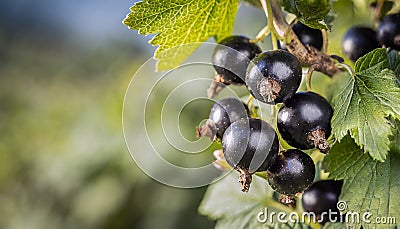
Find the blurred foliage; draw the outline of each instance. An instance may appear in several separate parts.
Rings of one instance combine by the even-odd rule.
[[[184,190],[171,188],[160,184],[147,177],[136,167],[125,146],[121,128],[121,116],[124,92],[132,76],[140,64],[144,62],[144,55],[139,47],[115,43],[87,50],[63,40],[51,41],[43,37],[20,38],[1,36],[0,73],[0,163],[0,228],[153,228],[161,226],[165,228],[175,228],[190,224],[195,228],[212,227],[212,222],[197,214],[197,207],[205,189]]]

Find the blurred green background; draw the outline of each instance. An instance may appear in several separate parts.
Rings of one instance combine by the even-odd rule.
[[[151,38],[138,35],[136,31],[130,31],[121,23],[134,1],[88,0],[55,1],[3,0],[0,4],[0,194],[0,228],[188,228],[211,228],[215,223],[196,212],[206,188],[186,189],[177,189],[158,183],[145,175],[135,164],[126,148],[122,132],[121,116],[125,91],[136,70],[151,56],[155,48],[146,43]],[[267,21],[260,10],[241,5],[234,33],[254,37]],[[192,111],[180,127],[188,139],[195,139],[193,130],[203,118],[207,118],[211,102],[201,107],[191,106]],[[338,13],[339,24],[330,35],[333,41],[331,50],[338,50],[340,38],[350,24],[346,22],[354,15]],[[349,11],[349,3],[338,3],[338,7]],[[209,151],[205,157],[211,162],[212,158]],[[318,76],[313,78],[326,80],[326,76]],[[261,45],[267,50],[269,41]],[[159,119],[159,115],[153,115],[153,119]],[[139,137],[146,133],[137,132]]]

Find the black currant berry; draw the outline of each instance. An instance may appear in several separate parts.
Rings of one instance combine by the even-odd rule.
[[[281,152],[276,159],[268,169],[267,172],[268,181],[271,187],[277,192],[286,195],[293,195],[302,192],[308,188],[312,183],[314,179],[315,173],[315,165],[311,157],[307,154],[297,149],[289,149],[289,150]]]
[[[400,50],[400,13],[395,13],[397,14],[390,14],[384,17],[383,18],[379,25],[378,29],[377,30],[377,38],[378,42],[382,45],[385,45],[385,47],[389,47],[398,50]]]
[[[293,95],[297,90],[300,84],[302,76],[302,70],[301,65],[297,58],[289,52],[282,50],[274,50],[265,52],[259,55],[249,64],[246,74],[246,83],[250,92],[256,99],[269,104],[279,103],[284,101]]]
[[[314,47],[319,50],[321,50],[323,46],[323,38],[321,30],[316,29],[309,27],[305,25],[300,22],[297,22],[292,28],[294,32],[297,36],[303,45],[309,45]],[[278,48],[285,49],[286,49],[286,45],[283,42],[279,41],[278,44]]]
[[[299,22],[293,26],[293,29],[295,33],[303,44],[312,46],[319,50],[321,50],[323,46],[323,38],[321,30],[311,28]]]
[[[344,53],[348,58],[354,62],[360,57],[375,49],[379,47],[378,42],[376,38],[376,33],[373,29],[366,27],[358,26],[354,26],[349,29],[345,34],[342,41],[342,46]]]
[[[216,140],[216,138],[222,139],[223,135],[225,131],[232,123],[241,119],[247,119],[248,117],[246,108],[242,101],[236,98],[225,98],[215,103],[210,111],[209,118],[206,122],[202,127],[198,129],[198,136],[209,136],[212,140]]]
[[[275,130],[266,122],[259,119],[243,119],[233,123],[228,127],[223,136],[222,143],[224,156],[228,164],[240,173],[239,180],[242,186],[242,191],[247,192],[251,182],[251,175],[255,172],[266,171],[270,165],[275,159],[278,153],[279,147],[279,141]]]
[[[328,213],[332,211],[331,218],[332,220],[336,220],[340,217],[340,212],[337,206],[338,200],[340,195],[343,182],[342,180],[321,180],[312,184],[304,193],[302,197],[302,205],[305,212],[312,212],[316,214],[318,220],[322,222],[326,222],[330,219]]]
[[[250,42],[249,38],[242,36],[229,36],[221,41],[216,47],[212,55],[212,62],[217,74],[214,79],[215,82],[212,84],[209,90],[209,97],[213,97],[224,87],[217,83],[221,83],[224,85],[228,85],[232,84],[237,85],[245,85],[244,80],[247,66],[254,57],[262,51],[260,47],[255,44]]]
[[[290,145],[297,148],[305,150],[306,149],[311,149],[315,147],[324,153],[330,149],[327,140],[331,133],[331,127],[330,122],[333,115],[333,110],[329,102],[319,95],[313,92],[299,92],[284,102],[278,113],[277,122],[278,129],[283,139]]]

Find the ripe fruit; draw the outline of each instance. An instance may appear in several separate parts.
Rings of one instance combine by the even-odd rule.
[[[259,55],[249,64],[246,74],[246,83],[250,92],[256,99],[269,104],[279,103],[284,101],[293,95],[297,90],[301,82],[302,74],[301,64],[295,56],[288,52],[283,50],[274,50],[265,52]]]
[[[212,55],[212,62],[215,69],[219,77],[218,80],[222,83],[227,85],[231,84],[244,85],[245,72],[250,60],[254,58],[258,54],[262,52],[259,46],[255,44],[250,42],[249,38],[242,36],[229,36],[221,41],[218,46],[216,46]]]
[[[354,26],[349,29],[345,34],[342,41],[342,47],[345,54],[348,58],[354,62],[360,57],[366,54],[374,49],[380,47],[376,39],[376,33],[373,29],[366,27],[358,26]]]
[[[380,44],[397,50],[400,50],[400,13],[395,13],[397,14],[390,14],[384,17],[383,18],[379,25],[378,29],[377,30],[377,39]]]
[[[321,30],[315,29],[312,28],[305,25],[300,22],[297,22],[292,28],[294,32],[297,36],[303,45],[309,45],[314,47],[319,50],[321,50],[323,46],[323,38]],[[279,48],[286,49],[286,47],[284,43],[280,41],[278,43]]]
[[[232,123],[241,119],[247,119],[248,117],[246,108],[242,101],[236,98],[225,98],[221,100],[216,102],[213,106],[210,112],[209,117],[207,121],[202,127],[197,130],[199,136],[207,136],[214,140],[217,138],[222,139],[223,135],[225,131]]]
[[[278,153],[279,147],[279,143],[277,135],[274,129],[266,122],[259,119],[243,119],[233,123],[228,127],[223,136],[222,143],[224,156],[228,164],[239,172],[239,181],[242,186],[242,191],[247,192],[251,182],[251,175],[255,172],[266,171],[270,165],[275,159]]]
[[[327,222],[329,219],[329,214],[328,216],[329,211],[334,212],[336,215],[332,215],[332,219],[338,219],[340,212],[337,207],[338,199],[340,195],[343,182],[342,180],[321,180],[312,184],[304,193],[302,197],[302,205],[305,212],[314,212],[317,216],[318,219],[322,222]]]
[[[267,172],[268,181],[271,187],[277,192],[286,195],[293,195],[301,192],[308,188],[312,184],[315,174],[315,166],[313,161],[310,156],[303,152],[297,149],[289,149],[289,150],[281,152],[276,159],[268,169]]]
[[[329,149],[329,145],[326,139],[331,135],[331,129],[330,122],[333,114],[333,110],[329,102],[319,95],[313,92],[299,92],[294,95],[283,104],[278,113],[277,122],[278,129],[283,139],[291,146],[301,149],[310,149],[316,147],[322,152],[327,152]]]

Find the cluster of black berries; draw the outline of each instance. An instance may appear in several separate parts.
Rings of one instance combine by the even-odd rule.
[[[382,18],[378,26],[376,31],[370,27],[360,26],[354,26],[349,29],[345,34],[343,38],[342,43],[343,50],[345,54],[348,58],[354,62],[360,57],[371,51],[376,48],[383,46],[400,51],[400,12],[395,14],[390,14]]]
[[[266,171],[269,184],[276,191],[288,197],[304,191],[312,184],[315,176],[315,165],[311,157],[301,150],[316,148],[325,153],[330,149],[327,140],[331,133],[330,121],[333,114],[333,110],[329,103],[321,96],[313,92],[296,92],[301,82],[302,76],[301,64],[295,56],[284,50],[277,50],[262,52],[260,48],[246,37],[240,36],[230,36],[222,41],[215,49],[212,58],[217,75],[216,81],[226,84],[246,85],[252,96],[259,101],[269,104],[283,103],[278,113],[277,124],[280,135],[287,143],[296,148],[279,152],[279,140],[275,129],[268,123],[260,119],[250,118],[249,109],[241,100],[234,98],[226,98],[216,102],[212,108],[207,122],[198,129],[198,135],[207,136],[214,140],[221,139],[224,157],[229,165],[240,173],[239,180],[242,186],[242,191],[247,192],[251,183],[252,175],[256,172]]]

